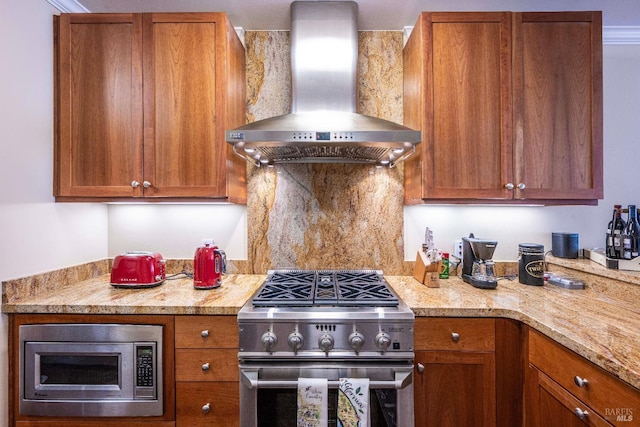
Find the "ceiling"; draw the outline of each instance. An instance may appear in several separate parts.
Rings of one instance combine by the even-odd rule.
[[[401,30],[406,26],[413,26],[420,11],[549,11],[572,10],[603,10],[603,26],[640,26],[640,1],[636,0],[358,0],[359,10],[359,30]],[[53,4],[71,4],[70,10],[83,7],[90,12],[177,12],[222,11],[228,14],[233,25],[248,31],[263,30],[289,30],[289,7],[292,0],[46,0]]]

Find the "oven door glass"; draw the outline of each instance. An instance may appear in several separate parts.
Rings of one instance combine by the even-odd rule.
[[[338,384],[340,378],[369,378],[369,414],[371,427],[413,427],[413,399],[412,366],[403,364],[396,366],[376,365],[362,366],[362,364],[305,368],[290,366],[249,367],[241,364],[241,425],[264,427],[295,427],[297,414],[297,378],[327,378],[329,387],[328,398],[328,426],[334,427],[338,425],[337,420]]]
[[[133,344],[129,343],[76,343],[26,342],[25,347],[25,387],[24,391],[26,399],[70,399],[74,398],[91,399],[132,399],[134,391],[133,383],[134,375]]]

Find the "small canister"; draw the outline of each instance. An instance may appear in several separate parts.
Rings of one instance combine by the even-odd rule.
[[[530,243],[519,244],[519,252],[518,256],[519,262],[519,282],[527,285],[542,286],[544,283],[544,246],[540,244]]]
[[[552,232],[552,255],[556,257],[574,259],[578,258],[578,233],[558,232]]]

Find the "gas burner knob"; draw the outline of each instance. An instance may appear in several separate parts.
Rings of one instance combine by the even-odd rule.
[[[266,350],[266,351],[271,352],[273,348],[277,343],[277,336],[272,332],[268,331],[263,334],[261,338],[261,341],[264,346]]]
[[[379,349],[383,352],[387,350],[391,343],[391,341],[390,337],[387,333],[383,332],[380,332],[376,335],[375,340],[376,344]]]
[[[329,334],[323,334],[319,337],[318,342],[318,344],[321,350],[322,350],[326,353],[328,353],[334,346],[334,341],[333,337]]]
[[[300,333],[296,332],[292,332],[288,337],[288,343],[290,347],[294,352],[294,353],[301,349],[304,343],[304,341],[303,337]]]
[[[348,339],[349,345],[355,352],[359,352],[362,348],[364,345],[364,337],[361,333],[357,332],[354,332],[349,335]]]

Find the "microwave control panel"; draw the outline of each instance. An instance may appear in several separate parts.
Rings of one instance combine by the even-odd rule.
[[[136,343],[136,386],[135,397],[138,399],[155,398],[155,391],[154,387],[155,371],[154,367],[155,363],[155,343]]]

